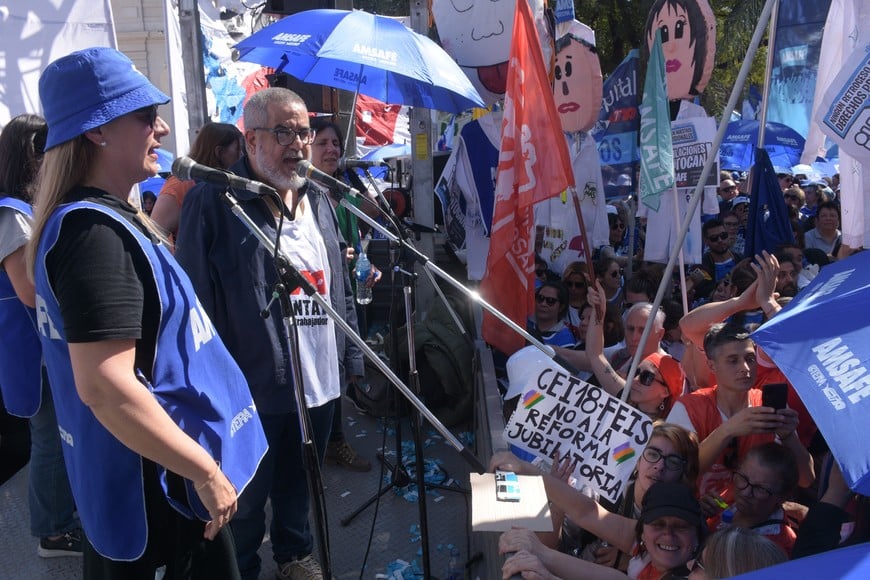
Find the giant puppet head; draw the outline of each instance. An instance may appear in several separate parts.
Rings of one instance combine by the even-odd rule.
[[[595,125],[602,106],[603,82],[599,59],[595,47],[595,36],[591,28],[575,20],[569,24],[567,32],[556,40],[556,50],[553,93],[556,106],[559,113],[563,131],[567,132],[588,131]]]
[[[506,87],[508,64],[515,12],[516,0],[489,0],[485,1],[463,0],[432,0],[432,12],[442,46],[464,71],[488,106],[504,98]],[[543,16],[544,8],[543,0],[528,0],[541,38],[548,38]],[[552,53],[549,41],[544,43],[544,62],[549,64],[549,58]]]
[[[713,67],[715,54],[715,16],[707,0],[655,0],[647,20],[645,30],[647,42],[643,47],[647,58],[657,29],[662,29],[662,45],[666,67],[668,98],[672,100],[681,99],[689,99],[701,94],[710,79]]]

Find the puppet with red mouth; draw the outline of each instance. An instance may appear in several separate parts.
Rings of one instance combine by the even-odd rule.
[[[601,68],[595,45],[594,32],[587,26],[575,20],[569,24],[567,33],[557,39],[553,90],[554,98],[564,132],[571,133],[590,130],[597,120],[602,105],[603,84]]]
[[[668,95],[669,100],[690,99],[701,94],[711,77],[715,55],[715,17],[709,3],[705,0],[656,0],[652,6],[646,24],[646,33],[647,43],[644,48],[647,61],[657,28],[662,30],[662,45],[666,68]]]
[[[432,0],[431,10],[438,32],[441,45],[463,70],[488,106],[504,98],[506,90],[507,73],[516,4],[516,0],[489,0],[485,1],[463,0]],[[540,39],[548,39],[543,14],[544,0],[527,0],[534,16]],[[552,53],[551,40],[542,43],[545,63],[549,62]]]

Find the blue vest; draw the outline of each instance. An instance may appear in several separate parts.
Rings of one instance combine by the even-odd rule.
[[[6,271],[0,271],[0,340],[0,389],[5,407],[10,414],[21,417],[31,417],[39,410],[41,403],[41,371],[42,351],[36,331],[35,311],[22,303],[18,298]],[[10,208],[28,216],[32,216],[32,209],[27,203],[12,197],[1,197],[0,206]]]
[[[161,308],[151,385],[139,377],[178,426],[203,447],[219,464],[240,495],[252,478],[268,447],[247,383],[237,365],[227,351],[195,295],[188,277],[163,245],[155,244],[120,214],[107,207],[89,202],[79,202],[59,207],[49,219],[40,239],[36,263],[37,322],[55,403],[68,474],[84,530],[98,553],[114,560],[135,560],[143,555],[148,538],[142,477],[142,458],[121,443],[103,427],[77,395],[60,309],[48,282],[45,258],[56,242],[64,216],[74,211],[99,211],[124,225],[150,262]],[[172,506],[186,516],[210,520],[190,481],[185,480],[185,498],[167,498]],[[157,465],[164,491],[168,489],[165,470]]]

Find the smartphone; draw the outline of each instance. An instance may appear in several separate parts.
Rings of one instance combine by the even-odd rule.
[[[520,491],[518,478],[514,472],[497,470],[495,474],[496,492],[496,498],[499,501],[514,502],[520,502]]]
[[[778,410],[783,409],[787,406],[788,387],[788,383],[770,383],[762,386],[762,405],[766,407],[770,407]]]

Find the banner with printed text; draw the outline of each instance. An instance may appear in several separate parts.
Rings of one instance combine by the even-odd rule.
[[[561,457],[572,457],[577,466],[573,475],[583,482],[588,482],[600,495],[613,502],[618,501],[652,430],[652,423],[646,415],[603,390],[569,374],[559,365],[548,361],[529,361],[535,368],[528,371],[531,381],[522,388],[518,407],[508,422],[504,434],[508,442],[533,455],[551,461],[556,453]]]
[[[824,132],[840,145],[840,149],[866,165],[870,162],[870,52],[855,50],[824,96],[818,119]]]

